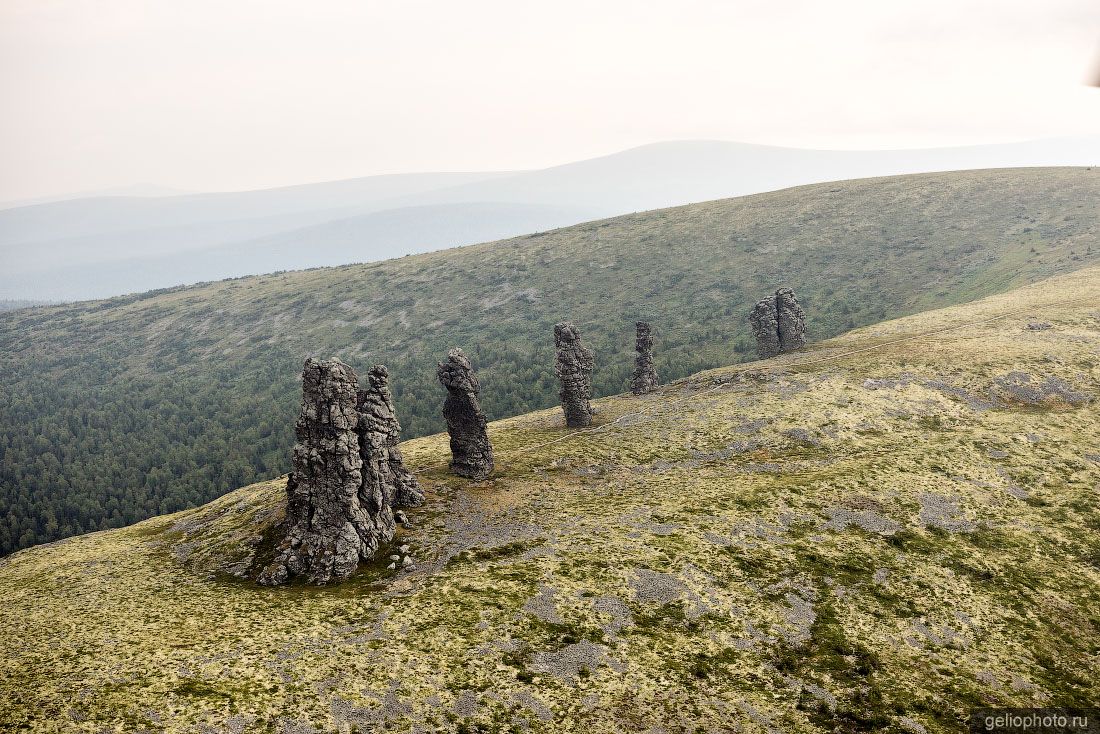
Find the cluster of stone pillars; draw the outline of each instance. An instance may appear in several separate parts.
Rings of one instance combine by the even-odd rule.
[[[293,470],[287,480],[286,516],[278,528],[274,557],[255,574],[259,583],[267,585],[282,584],[299,575],[318,585],[350,577],[361,561],[370,560],[394,535],[397,521],[406,521],[400,508],[420,505],[425,497],[415,476],[406,468],[399,447],[401,429],[388,385],[388,369],[378,364],[369,371],[365,390],[353,368],[336,359],[322,361],[306,359],[302,373],[303,395],[293,454]],[[452,455],[450,470],[456,475],[475,480],[486,479],[494,469],[494,456],[479,398],[481,386],[464,351],[454,347],[437,369],[438,380],[448,393],[443,407]],[[590,427],[595,412],[591,403],[594,355],[573,323],[564,320],[553,327],[556,352],[554,371],[560,382],[560,398],[566,425],[571,428]],[[805,316],[791,289],[783,288],[755,305],[749,318],[762,358],[797,349],[805,345]],[[634,395],[648,394],[660,386],[654,365],[652,328],[648,322],[638,321],[636,325],[636,359],[629,387]]]
[[[388,386],[388,372],[384,366],[375,366],[369,373],[366,389],[361,390],[356,371],[336,358],[324,361],[306,359],[302,372],[303,400],[295,429],[297,441],[293,451],[293,469],[287,480],[286,516],[279,527],[274,556],[257,574],[257,580],[264,585],[280,585],[299,575],[315,585],[350,577],[361,561],[369,560],[395,535],[395,513],[400,517],[400,508],[419,505],[425,497],[414,475],[405,466],[398,445],[401,431]]]

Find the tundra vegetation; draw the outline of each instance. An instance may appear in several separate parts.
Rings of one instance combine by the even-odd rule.
[[[89,302],[0,312],[0,507],[0,553],[200,505],[232,489],[288,472],[301,387],[295,379],[306,356],[337,357],[351,365],[387,364],[393,375],[391,390],[408,438],[442,431],[436,362],[453,345],[462,345],[483,383],[483,408],[490,420],[550,407],[559,401],[550,334],[555,322],[571,318],[601,361],[591,377],[595,397],[628,391],[634,365],[632,323],[647,319],[660,329],[655,369],[664,381],[754,358],[755,344],[745,315],[760,296],[784,284],[794,289],[807,313],[806,331],[815,341],[888,318],[969,301],[1100,261],[1096,233],[1100,227],[1100,170],[1063,168],[972,171],[837,182],[624,216],[487,244],[376,263],[252,277]]]
[[[472,482],[449,473],[446,434],[407,440],[400,449],[426,496],[393,539],[394,555],[416,554],[412,570],[381,554],[340,585],[319,589],[302,582],[267,589],[234,574],[262,551],[265,532],[283,519],[285,479],[245,486],[199,508],[23,551],[0,561],[0,729],[34,731],[560,731],[957,732],[972,706],[1087,706],[1100,699],[1100,507],[1100,268],[1092,267],[971,303],[875,324],[767,361],[704,371],[640,395],[599,398],[592,431],[569,431],[558,406],[489,424],[497,468],[487,481]]]

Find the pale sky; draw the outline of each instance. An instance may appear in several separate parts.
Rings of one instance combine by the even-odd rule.
[[[1100,58],[1100,4],[1095,0],[758,0],[593,0],[532,3],[518,0],[312,0],[0,0],[0,200],[148,183],[188,190],[235,190],[409,171],[501,170],[544,167],[667,139],[713,139],[824,148],[901,148],[1005,141],[1100,132],[1100,89],[1084,85]]]

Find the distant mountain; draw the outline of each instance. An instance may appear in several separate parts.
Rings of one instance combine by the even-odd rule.
[[[484,173],[436,173],[381,176],[256,191],[161,197],[97,197],[0,210],[0,297],[74,300],[284,269],[378,260],[571,224],[599,217],[773,190],[809,183],[918,172],[1023,166],[1100,165],[1100,136],[980,146],[894,151],[844,151],[806,150],[715,141],[684,141],[653,144],[602,157],[535,171]]]
[[[753,303],[783,283],[795,289],[806,310],[809,336],[814,341],[884,319],[967,301],[1100,262],[1100,170],[1032,168],[903,176],[828,183],[604,219],[528,236],[380,262],[257,276],[89,302],[0,312],[0,553],[78,533],[122,525],[205,502],[226,491],[286,471],[300,397],[299,371],[306,355],[339,356],[359,370],[386,363],[406,438],[442,430],[437,363],[450,347],[462,346],[478,366],[484,408],[492,419],[556,405],[558,388],[553,372],[553,324],[565,317],[577,323],[597,357],[594,388],[600,396],[622,392],[633,368],[634,320],[648,317],[656,327],[658,371],[664,381],[754,357],[746,316]],[[464,219],[437,206],[428,217],[410,209],[391,223],[400,229],[450,213],[457,227]],[[383,234],[392,211],[347,223],[352,233],[368,226]],[[310,235],[290,238],[302,250]],[[346,234],[325,231],[330,243]],[[280,243],[252,243],[274,251]]]
[[[624,213],[776,190],[811,183],[910,173],[1013,167],[1100,165],[1100,136],[1040,140],[1006,144],[925,149],[860,151],[799,149],[716,141],[673,141],[642,146],[611,155],[541,170],[519,173],[505,178],[476,182],[418,196],[417,203],[480,201],[527,203],[552,201],[564,205],[594,205]]]
[[[0,201],[0,210],[76,199],[107,197],[166,197],[194,193],[169,187],[145,183],[90,191],[84,191],[14,200]]]
[[[127,293],[136,282],[151,289],[255,274],[257,262],[264,262],[264,271],[273,272],[380,260],[450,247],[455,244],[500,239],[521,232],[542,231],[608,215],[598,208],[558,207],[551,205],[473,202],[465,204],[444,204],[396,208],[332,220],[231,243],[216,246],[98,262],[80,262],[50,268],[50,282],[37,290],[53,293]],[[0,292],[18,287],[21,276],[0,274]],[[26,255],[42,255],[32,251]]]
[[[0,311],[7,311],[31,307],[43,305],[51,305],[57,302],[47,301],[23,300],[0,299]]]

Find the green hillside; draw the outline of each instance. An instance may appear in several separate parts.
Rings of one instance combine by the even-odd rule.
[[[596,391],[603,395],[621,392],[632,366],[633,321],[643,317],[655,322],[658,370],[665,380],[750,358],[752,350],[745,317],[751,304],[781,283],[794,288],[806,306],[810,339],[826,338],[860,325],[995,293],[1100,260],[1100,170],[1059,168],[956,172],[831,183],[626,216],[515,239],[379,263],[260,276],[106,300],[0,314],[0,374],[0,552],[195,506],[242,485],[286,471],[298,398],[297,375],[306,354],[337,355],[359,369],[377,361],[388,363],[407,437],[440,430],[441,390],[435,382],[434,365],[449,346],[460,345],[472,356],[482,378],[484,405],[492,418],[554,405],[557,388],[552,375],[552,323],[565,317],[576,321],[597,353]]]
[[[490,424],[499,468],[487,482],[471,483],[446,474],[447,442],[443,434],[407,441],[401,448],[428,495],[396,539],[417,561],[413,572],[388,572],[382,559],[340,586],[262,588],[224,572],[247,564],[263,534],[282,514],[285,480],[244,487],[200,508],[20,552],[0,561],[0,729],[17,731],[312,732],[897,732],[936,734],[961,731],[973,706],[1090,706],[1100,699],[1100,411],[1100,266],[975,302],[867,327],[778,359],[703,372],[642,398],[624,395],[601,399],[594,429],[569,433],[557,408]]]

